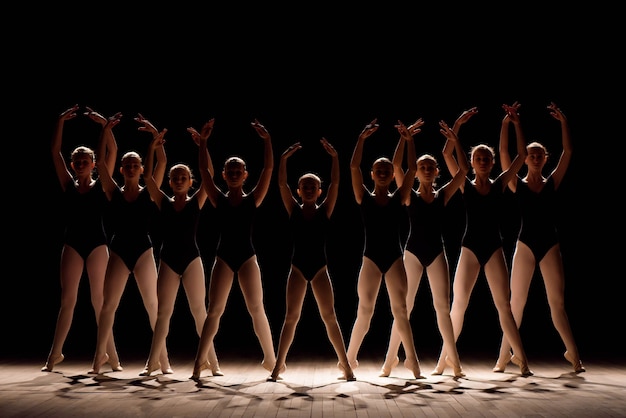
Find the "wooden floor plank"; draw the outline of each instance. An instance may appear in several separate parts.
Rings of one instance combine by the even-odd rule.
[[[447,371],[441,376],[429,375],[435,361],[421,360],[425,379],[413,379],[409,370],[400,365],[386,378],[379,377],[380,363],[378,359],[361,359],[355,374],[358,380],[350,383],[340,379],[335,359],[292,358],[280,381],[266,382],[269,372],[254,360],[219,359],[224,376],[203,375],[198,382],[191,380],[192,359],[173,359],[174,373],[169,375],[137,376],[144,366],[142,361],[128,361],[121,372],[106,371],[100,375],[86,375],[90,365],[88,361],[66,359],[50,373],[40,371],[41,365],[33,361],[9,360],[0,362],[0,415],[4,418],[20,417],[77,416],[104,417],[156,417],[205,416],[231,418],[265,417],[306,418],[338,417],[342,418],[397,417],[563,417],[626,417],[626,363],[588,359],[584,362],[588,372],[575,375],[568,364],[558,359],[535,361],[532,366],[535,375],[525,378],[521,377],[517,368],[511,364],[504,373],[492,373],[493,364],[483,359],[464,359],[465,378],[456,378]]]

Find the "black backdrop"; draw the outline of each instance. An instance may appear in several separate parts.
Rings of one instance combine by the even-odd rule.
[[[9,285],[3,306],[6,337],[1,350],[8,356],[37,356],[44,361],[52,341],[59,300],[58,264],[61,247],[60,192],[50,159],[49,142],[57,115],[71,105],[89,106],[106,115],[123,112],[123,120],[115,130],[121,153],[134,148],[144,155],[150,136],[137,131],[133,118],[139,111],[160,128],[168,128],[166,147],[170,164],[180,161],[196,166],[197,150],[185,128],[199,127],[210,117],[217,119],[209,145],[217,168],[232,153],[247,159],[252,185],[261,167],[262,143],[249,124],[257,117],[272,134],[276,167],[282,150],[297,140],[305,146],[290,161],[290,180],[309,169],[329,177],[329,159],[317,141],[324,135],[339,151],[341,166],[340,194],[329,249],[329,265],[335,289],[337,314],[347,343],[356,310],[356,282],[363,244],[357,209],[351,191],[348,164],[359,131],[375,117],[382,127],[367,143],[363,168],[379,155],[391,156],[398,136],[392,125],[398,120],[409,123],[422,116],[427,124],[417,138],[418,152],[431,152],[439,157],[443,142],[436,123],[441,119],[451,123],[465,109],[476,105],[480,112],[460,132],[465,148],[482,141],[497,146],[503,103],[519,102],[527,140],[541,140],[554,154],[560,152],[560,129],[545,107],[554,100],[569,118],[576,152],[563,187],[560,228],[566,273],[566,306],[582,355],[620,356],[615,330],[625,317],[620,306],[623,273],[616,268],[623,245],[608,243],[607,231],[621,243],[615,200],[603,190],[616,141],[606,126],[620,123],[607,115],[622,89],[618,69],[603,56],[612,34],[591,34],[579,20],[586,14],[575,10],[578,19],[563,19],[560,10],[540,10],[528,20],[508,10],[486,25],[463,12],[413,16],[407,11],[353,10],[348,14],[317,9],[279,19],[266,10],[246,10],[247,20],[188,11],[179,16],[145,16],[143,11],[80,11],[79,19],[60,9],[37,29],[37,38],[25,47],[9,46],[10,68],[6,150],[12,157],[5,195],[12,212],[5,226],[8,254],[4,278]],[[289,267],[286,219],[274,178],[270,191],[259,211],[254,238],[263,275],[266,308],[277,344],[284,313],[285,283]],[[501,335],[487,283],[481,274],[474,291],[459,344],[460,354],[474,352],[495,359]],[[129,355],[148,356],[151,331],[132,275],[116,319],[115,332],[122,361]],[[521,333],[529,355],[560,355],[564,349],[551,323],[541,277],[534,279]],[[238,352],[261,356],[239,288],[235,283],[216,341],[217,352]],[[66,356],[92,356],[95,342],[95,320],[89,301],[87,278],[83,278],[73,326],[64,349]],[[412,318],[419,356],[436,356],[440,345],[427,279],[423,279]],[[313,299],[309,293],[291,353],[315,353],[334,356]],[[197,339],[181,286],[168,343],[171,353],[194,356]],[[372,326],[361,351],[383,356],[391,320],[383,285]],[[66,122],[64,145],[67,154],[77,144],[95,145],[99,128],[85,117]],[[202,220],[199,239],[208,273],[216,243],[209,209]],[[448,255],[454,268],[462,225],[454,208],[450,212]],[[509,257],[515,230],[515,221],[510,217],[505,239]],[[438,23],[432,31],[422,29],[430,18]]]

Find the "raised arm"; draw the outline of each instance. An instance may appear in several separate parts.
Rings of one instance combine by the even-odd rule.
[[[416,174],[417,168],[416,154],[413,136],[407,127],[399,120],[396,126],[402,140],[406,143],[407,149],[407,170],[405,174],[405,179],[414,179]],[[410,194],[414,183],[410,181],[403,181],[398,190],[401,194],[403,204],[408,206],[410,203]]]
[[[364,141],[379,128],[376,117],[370,123],[365,126],[359,135],[351,159],[350,165],[351,179],[354,195],[357,203],[361,204],[365,191],[365,187],[363,183],[363,178],[361,166]]]
[[[157,166],[160,164],[166,165],[166,162],[160,161],[167,156],[166,155],[164,149],[164,137],[168,130],[164,128],[161,132],[157,132],[150,143],[147,151],[143,178],[151,198],[155,203],[159,209],[161,209],[162,199],[166,197],[155,177],[156,171],[154,168],[154,159],[156,153],[157,162]]]
[[[446,143],[450,143],[454,144],[454,150],[450,148],[443,151],[450,154],[455,151],[458,158],[458,171],[453,175],[452,179],[441,188],[444,194],[444,205],[446,205],[455,192],[463,185],[468,172],[469,172],[469,165],[466,154],[463,149],[458,135],[448,126],[446,122],[442,120],[439,122],[440,132],[446,139]]]
[[[548,108],[552,117],[561,122],[562,148],[562,153],[556,166],[551,175],[554,180],[555,188],[557,190],[566,172],[571,160],[572,152],[572,145],[569,126],[566,118],[563,112],[557,106],[553,101],[548,107]]]
[[[77,104],[67,109],[60,114],[57,120],[51,143],[51,152],[54,166],[61,188],[65,191],[66,187],[73,179],[72,175],[66,163],[62,153],[62,144],[63,130],[65,121],[76,117],[79,107]]]
[[[451,176],[455,175],[459,168],[457,160],[454,157],[453,153],[455,150],[455,146],[453,142],[447,140],[444,145],[443,154],[444,160]],[[472,107],[462,112],[459,116],[455,121],[452,129],[458,137],[461,126],[469,121],[474,115],[478,113],[477,107]],[[457,154],[457,159],[459,156]],[[460,187],[463,188],[463,185]]]
[[[514,183],[512,188],[511,183],[517,179],[517,174],[523,165],[527,155],[526,143],[518,112],[519,105],[516,101],[512,106],[505,105],[503,106],[511,122],[515,128],[517,147],[517,154],[508,168],[504,169],[504,166],[502,172],[498,177],[502,178],[503,187],[510,187],[511,190],[515,190],[516,183]]]
[[[112,130],[107,133],[110,136],[107,138],[105,150],[99,150],[97,157],[103,157],[106,163],[106,168],[110,175],[113,175],[115,168],[118,150],[118,146],[112,131]],[[100,125],[102,130],[109,120],[101,114],[86,106],[86,112],[83,114]],[[113,118],[121,119],[122,114],[119,111]],[[99,173],[103,169],[104,165],[99,168]],[[101,154],[101,152],[105,152],[107,154]],[[119,123],[119,119],[116,123]]]
[[[323,202],[326,212],[327,217],[330,218],[334,210],[338,197],[340,173],[338,154],[336,150],[323,136],[320,141],[325,150],[332,157],[330,182],[327,189],[326,196]]]
[[[264,164],[257,183],[252,192],[254,197],[255,203],[257,207],[262,203],[269,189],[274,163],[272,144],[270,135],[266,128],[256,119],[251,124],[257,133],[264,141]]]
[[[279,168],[277,178],[280,193],[283,204],[289,216],[290,216],[294,208],[298,203],[291,190],[288,184],[287,171],[287,159],[298,150],[302,148],[300,142],[296,142],[285,150],[281,156],[279,163]]]
[[[501,128],[500,132],[499,151],[500,162],[502,171],[508,170],[511,165],[511,159],[509,151],[509,135],[511,119],[510,112],[507,110],[510,108],[516,112],[520,105],[517,101],[512,106],[506,105],[501,106],[505,109],[505,114],[502,120]],[[507,186],[514,192],[516,191],[517,176],[514,176]],[[519,148],[518,153],[519,155]]]
[[[394,177],[397,187],[401,187],[403,183],[405,176],[402,166],[404,156],[405,140],[400,134],[400,138],[396,147],[393,157],[392,162],[394,169]],[[413,136],[421,131],[421,126],[423,126],[424,122],[422,118],[419,118],[418,120],[408,127],[409,133]]]
[[[191,135],[193,140],[199,145],[199,169],[202,182],[201,185],[202,189],[206,192],[208,198],[213,206],[216,207],[220,191],[214,183],[214,170],[212,160],[207,145],[208,139],[214,127],[214,118],[210,118],[203,126],[199,133],[194,127],[188,127],[187,130]]]
[[[112,198],[112,193],[118,186],[112,176],[113,169],[109,165],[110,156],[107,156],[107,149],[111,149],[113,146],[116,150],[118,145],[114,145],[115,139],[111,129],[120,122],[122,114],[118,112],[113,116],[109,118],[102,128],[97,153],[97,165],[100,181],[104,192],[109,200]]]
[[[167,160],[163,146],[160,146],[155,149],[157,161],[155,169],[147,172],[152,174],[152,177],[156,183],[156,185],[160,188],[164,179],[166,170]],[[151,133],[153,140],[160,133],[155,126],[140,113],[133,119],[140,124],[137,130]],[[168,130],[164,129],[163,136]]]

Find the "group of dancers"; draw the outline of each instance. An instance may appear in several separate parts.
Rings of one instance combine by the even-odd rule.
[[[66,221],[60,264],[61,300],[52,347],[42,371],[52,371],[64,358],[62,350],[72,322],[81,277],[86,270],[98,329],[95,353],[90,373],[101,373],[107,363],[113,372],[123,370],[114,337],[113,324],[129,276],[134,275],[153,331],[148,358],[140,376],[173,373],[166,344],[179,286],[183,285],[199,340],[191,378],[198,380],[206,369],[214,376],[222,376],[214,341],[236,276],[263,354],[261,364],[270,374],[267,381],[282,380],[307,291],[311,288],[329,339],[335,351],[342,380],[355,381],[359,350],[369,330],[381,284],[384,279],[393,317],[387,351],[379,375],[388,377],[399,363],[400,344],[405,355],[404,364],[417,380],[423,377],[414,342],[410,319],[423,272],[429,281],[442,347],[433,375],[443,375],[449,366],[455,378],[465,377],[456,343],[463,327],[465,313],[480,272],[484,272],[497,312],[503,338],[493,372],[503,372],[511,361],[523,377],[532,375],[519,331],[534,271],[538,266],[545,285],[552,321],[565,347],[564,357],[576,373],[585,372],[566,312],[564,296],[565,277],[554,213],[556,196],[572,157],[572,144],[567,118],[554,102],[547,106],[550,115],[561,124],[562,150],[554,169],[547,175],[543,173],[549,154],[541,142],[526,142],[519,114],[520,103],[505,104],[499,140],[500,174],[492,176],[497,151],[485,142],[464,150],[459,129],[479,112],[476,107],[464,110],[451,126],[439,120],[439,130],[445,141],[442,155],[451,179],[439,187],[440,167],[436,157],[428,153],[417,156],[415,143],[425,122],[420,118],[408,126],[399,120],[395,126],[399,135],[393,158],[379,157],[363,172],[364,145],[380,126],[375,118],[360,131],[350,162],[351,186],[360,212],[365,238],[357,284],[358,307],[347,345],[336,315],[333,287],[327,261],[326,238],[339,193],[340,167],[338,152],[325,137],[319,143],[332,161],[327,186],[314,171],[302,172],[293,191],[287,177],[289,158],[303,148],[299,141],[289,146],[280,156],[277,179],[281,199],[288,216],[292,247],[286,290],[286,310],[276,351],[264,304],[262,276],[251,234],[257,211],[269,191],[275,163],[271,134],[257,119],[250,124],[263,143],[263,165],[254,186],[245,185],[249,172],[245,161],[239,156],[228,157],[217,173],[207,145],[216,120],[210,118],[200,129],[186,128],[198,148],[199,186],[189,164],[177,163],[167,169],[166,141],[167,129],[160,130],[140,113],[135,118],[139,130],[152,136],[145,160],[135,150],[123,153],[118,167],[124,184],[117,183],[118,147],[113,128],[121,121],[121,113],[106,117],[87,106],[82,113],[102,127],[96,149],[82,145],[72,151],[68,165],[62,151],[64,123],[81,114],[77,104],[59,114],[50,149],[63,196]],[[467,219],[453,279],[444,246],[444,211],[454,194],[461,193]],[[498,218],[507,187],[515,195],[521,219],[510,270],[507,265]],[[196,237],[202,209],[207,203],[213,207],[219,238],[208,281]],[[163,230],[158,262],[150,233],[153,219],[157,219]],[[516,154],[511,157],[509,139],[514,132]],[[111,216],[112,230],[105,229],[104,216]],[[170,195],[162,185],[167,171]],[[406,220],[410,226],[408,235],[401,233]]]

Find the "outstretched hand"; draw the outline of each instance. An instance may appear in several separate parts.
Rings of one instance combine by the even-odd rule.
[[[502,107],[505,111],[506,112],[505,117],[505,119],[509,119],[514,123],[519,123],[519,115],[518,111],[521,106],[521,104],[517,101],[516,101],[511,105],[503,104]]]
[[[108,123],[112,126],[117,125],[121,119],[122,115],[121,112],[118,112],[111,117],[107,118],[100,113],[87,106],[86,105],[84,115],[88,117],[93,121],[99,124],[103,127]]]
[[[59,115],[59,119],[63,121],[75,118],[77,115],[76,111],[77,112],[79,108],[80,108],[78,104],[75,104],[75,105],[69,108],[64,111]]]
[[[408,126],[408,130],[410,135],[413,136],[420,132],[421,132],[421,128],[424,124],[425,123],[423,119],[424,118],[420,118],[417,120],[412,124]]]
[[[566,120],[564,113],[561,110],[554,102],[552,102],[546,107],[550,110],[550,115],[556,119],[562,122]]]
[[[462,112],[455,122],[455,124],[463,124],[467,122],[473,116],[478,113],[478,108],[476,107],[472,107]]]
[[[269,133],[265,127],[256,119],[252,122],[251,121],[251,126],[255,129],[258,135],[263,139],[268,140],[271,138]]]
[[[137,129],[140,131],[148,132],[155,136],[159,133],[156,127],[147,119],[140,113],[138,113],[138,115],[133,119],[142,125]]]
[[[185,130],[190,133],[192,138],[196,144],[196,145],[200,145],[200,140],[204,140],[206,141],[212,132],[214,125],[214,118],[211,118],[205,123],[199,132],[194,127],[189,127]]]
[[[296,142],[290,146],[283,152],[282,157],[284,158],[288,158],[292,155],[298,150],[302,148],[302,146],[300,142]]]
[[[157,148],[164,145],[166,141],[165,141],[164,137],[167,132],[167,128],[165,128],[161,131],[157,133],[153,138],[153,139],[152,143],[155,148]]]
[[[402,121],[398,120],[398,124],[394,125],[400,134],[402,138],[406,139],[405,140],[409,139],[413,139],[413,135]]]
[[[359,139],[365,139],[372,135],[379,128],[379,124],[377,122],[377,117],[370,122],[370,123],[365,126],[359,135]]]
[[[458,141],[458,137],[454,131],[449,127],[445,121],[441,120],[439,123],[440,129],[440,131],[445,138],[453,142],[457,142]]]
[[[322,145],[326,151],[331,157],[335,157],[338,155],[336,149],[328,142],[326,138],[322,137],[320,141]]]

